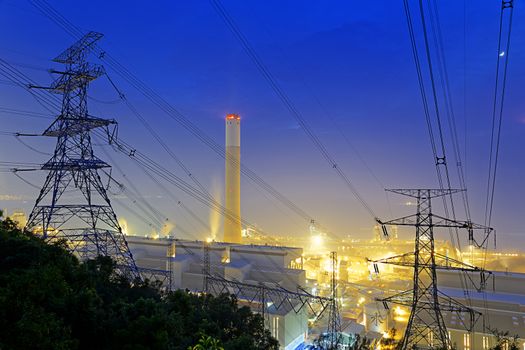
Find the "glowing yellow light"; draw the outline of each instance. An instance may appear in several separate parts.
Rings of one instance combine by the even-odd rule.
[[[206,242],[209,243],[210,243],[214,240],[210,237],[208,237],[207,239],[206,237]]]
[[[407,311],[398,306],[396,308],[395,306],[394,313],[397,315],[402,316],[407,315]]]
[[[317,246],[321,246],[323,243],[323,237],[319,235],[315,235],[317,236],[312,236],[312,245]]]
[[[408,322],[408,317],[407,317],[398,316],[394,317],[394,320],[398,322]]]
[[[119,218],[118,222],[121,227],[122,232],[124,235],[128,235],[129,233],[129,226],[127,220],[121,217],[122,218]]]

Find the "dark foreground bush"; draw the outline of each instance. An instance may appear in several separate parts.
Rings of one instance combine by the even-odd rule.
[[[156,287],[146,282],[132,284],[114,274],[114,264],[111,259],[103,258],[81,263],[60,245],[48,245],[30,233],[20,232],[10,220],[0,220],[0,349],[131,349],[178,349],[185,350],[194,345],[205,335],[217,340],[226,350],[243,349],[278,349],[278,342],[261,326],[263,321],[260,315],[253,314],[248,307],[238,307],[236,299],[226,295],[217,297],[193,295],[184,291],[178,291],[162,295]]]

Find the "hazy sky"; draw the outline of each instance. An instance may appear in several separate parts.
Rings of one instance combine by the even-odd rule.
[[[384,194],[383,188],[438,187],[408,35],[402,0],[374,1],[226,1],[222,3],[337,162],[380,218],[398,217],[415,209],[404,205],[405,198]],[[373,220],[329,166],[263,78],[208,1],[49,1],[53,6],[81,29],[98,31],[105,35],[100,45],[220,144],[224,142],[224,114],[233,112],[242,115],[242,162],[335,234],[370,237]],[[488,161],[500,0],[477,1],[438,1],[452,96],[474,221],[483,223]],[[525,9],[520,1],[515,3],[513,33],[493,220],[501,245],[517,248],[525,242],[521,218],[525,210],[523,178],[525,173],[525,101],[522,96],[525,86]],[[74,41],[69,35],[25,1],[0,0],[0,56],[45,86],[53,79],[44,69],[57,66],[50,61]],[[110,69],[110,77],[193,173],[215,195],[222,197],[224,168],[222,159],[141,95]],[[106,78],[100,78],[91,86],[90,114],[119,120],[121,138],[183,177],[189,180],[119,99]],[[308,224],[246,179],[242,183],[242,216],[269,232],[290,235],[306,233]],[[113,176],[121,182],[133,181],[147,202],[200,239],[204,230],[127,158],[108,151],[125,175],[114,169]],[[9,173],[0,173],[0,208],[23,208],[29,212],[39,191]],[[0,107],[47,113],[26,91],[7,84],[0,76]],[[50,158],[19,143],[13,137],[0,135],[0,161],[43,162]],[[42,132],[51,120],[11,115],[0,110],[1,131]],[[129,220],[133,233],[148,233],[149,227],[138,222],[119,202],[140,211],[123,193],[113,200],[118,215]],[[169,190],[205,220],[218,226],[210,211],[170,186]],[[28,139],[27,143],[43,152],[52,152],[54,140]],[[447,151],[454,187],[458,184],[449,133],[446,125]],[[23,174],[24,178],[40,187],[44,174]],[[95,147],[100,157],[111,162],[100,146]]]

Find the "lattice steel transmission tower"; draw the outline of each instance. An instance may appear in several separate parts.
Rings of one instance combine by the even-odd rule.
[[[58,138],[53,157],[40,168],[49,172],[30,215],[26,228],[41,233],[46,241],[66,240],[67,247],[82,260],[94,258],[98,256],[109,256],[116,261],[118,272],[132,279],[140,278],[137,268],[107,194],[106,189],[99,175],[99,170],[110,167],[107,163],[95,156],[92,147],[91,133],[94,129],[102,128],[109,132],[110,127],[115,121],[92,116],[88,114],[87,101],[87,91],[90,82],[104,74],[103,66],[86,63],[86,57],[103,35],[95,32],[89,32],[52,61],[66,65],[63,71],[52,70],[60,76],[48,87],[43,88],[62,96],[61,113],[41,135]]]
[[[332,270],[331,273],[331,298],[329,306],[328,333],[328,350],[334,350],[338,349],[340,343],[341,327],[341,322],[337,298],[337,271],[338,267],[337,260],[337,254],[335,251],[330,253],[331,265]]]
[[[411,311],[404,336],[399,346],[399,350],[418,349],[451,349],[452,347],[441,311],[459,312],[465,312],[470,315],[469,324],[464,326],[470,330],[481,314],[451,298],[438,290],[437,275],[436,271],[440,269],[481,273],[481,284],[479,288],[483,288],[486,279],[484,274],[490,272],[462,262],[436,252],[434,242],[434,228],[458,228],[467,229],[470,237],[474,229],[487,230],[484,226],[474,224],[468,221],[458,221],[445,218],[432,213],[432,198],[450,195],[460,190],[420,189],[396,189],[387,191],[415,198],[417,202],[417,210],[416,214],[385,222],[377,221],[384,227],[383,231],[387,233],[386,225],[411,226],[416,227],[415,251],[409,253],[373,261],[375,271],[379,272],[378,263],[390,264],[414,268],[413,281],[413,289],[379,300],[383,302],[387,309],[390,302],[411,307]]]

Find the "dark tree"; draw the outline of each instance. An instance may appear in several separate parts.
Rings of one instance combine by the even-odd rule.
[[[216,297],[194,295],[183,290],[161,295],[156,285],[146,282],[131,283],[115,274],[115,264],[110,258],[102,258],[81,263],[64,249],[64,243],[48,245],[30,233],[19,231],[11,220],[0,220],[0,350],[15,349],[162,349],[185,350],[199,343],[202,334],[217,340],[225,350],[248,349],[278,349],[278,343],[263,326],[262,317],[251,312],[250,308],[238,307],[236,298],[226,295]]]
[[[490,332],[495,336],[496,340],[496,345],[489,350],[519,350],[518,335],[510,336],[510,331],[501,331],[497,329],[490,329]]]

